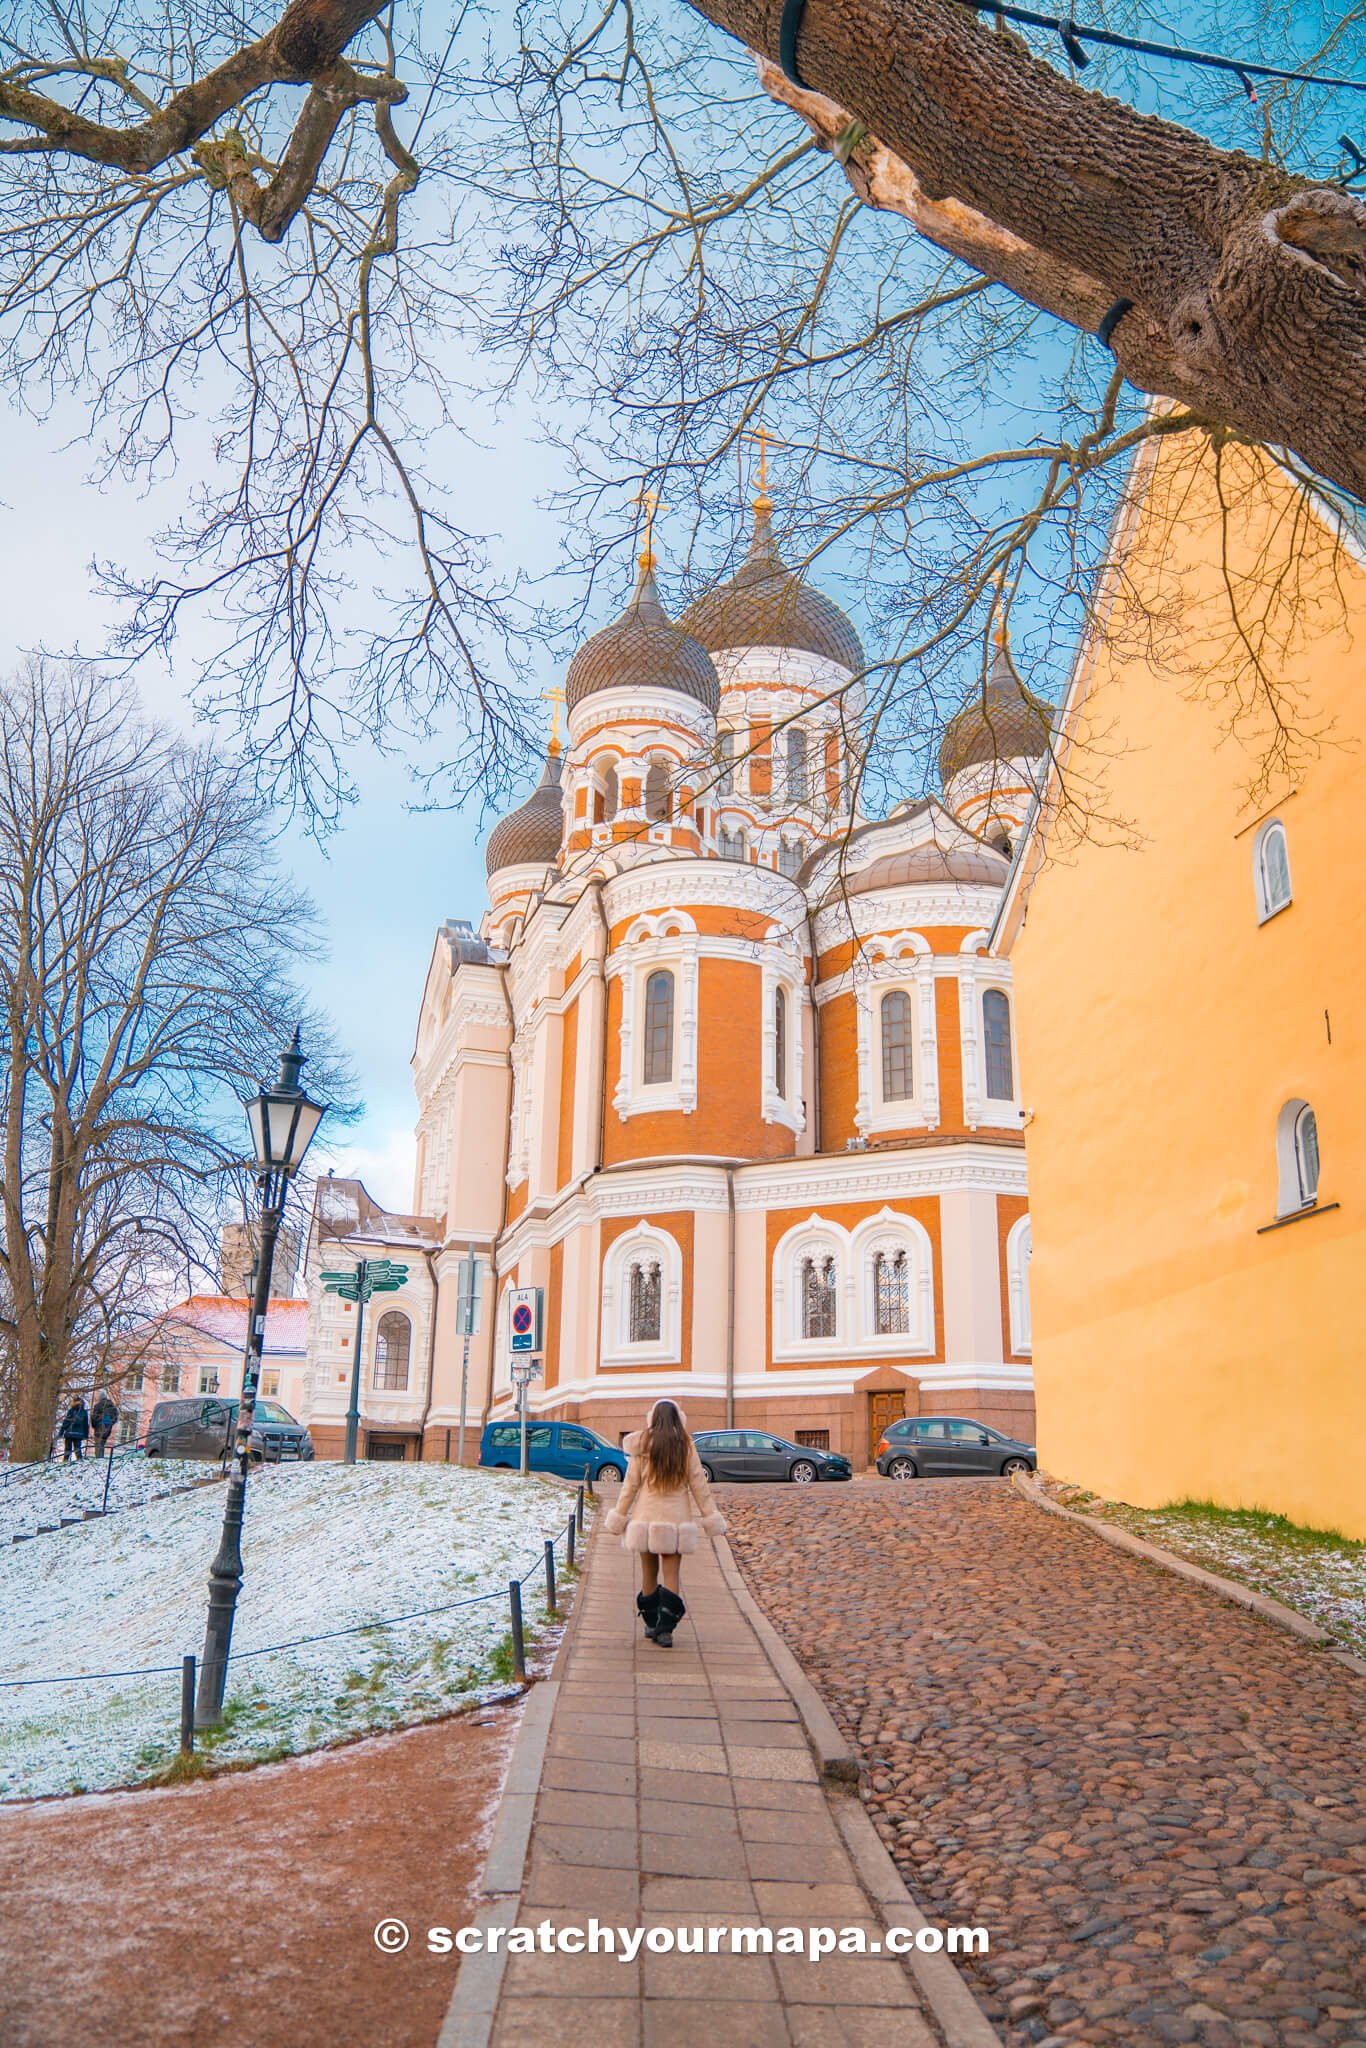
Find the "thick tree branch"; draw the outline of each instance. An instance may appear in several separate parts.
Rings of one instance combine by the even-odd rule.
[[[1366,291],[1362,278],[1366,202],[1331,188],[1320,188],[1071,83],[1008,36],[994,35],[952,0],[921,0],[909,11],[897,0],[807,0],[798,59],[808,85],[867,126],[935,206],[953,200],[1061,269],[1095,281],[1107,303],[1132,303],[1111,337],[1116,359],[1138,388],[1178,399],[1208,418],[1258,441],[1290,447],[1321,475],[1366,498]],[[689,0],[704,17],[771,59],[776,53],[780,0]]]

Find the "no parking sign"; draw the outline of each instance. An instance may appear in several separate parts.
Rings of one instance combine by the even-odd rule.
[[[510,1350],[514,1355],[540,1353],[542,1349],[543,1288],[509,1288],[509,1312]]]

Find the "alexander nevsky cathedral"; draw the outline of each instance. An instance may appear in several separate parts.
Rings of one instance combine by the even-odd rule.
[[[850,619],[780,559],[761,492],[749,551],[736,574],[672,622],[660,602],[648,543],[626,611],[576,652],[566,676],[568,747],[552,738],[540,783],[488,838],[488,909],[439,932],[420,1009],[413,1069],[419,1106],[416,1215],[384,1216],[356,1183],[325,1183],[309,1263],[327,1263],[329,1229],[410,1259],[411,1291],[376,1324],[363,1411],[373,1455],[449,1457],[463,1381],[471,1456],[480,1423],[514,1413],[506,1290],[545,1289],[544,1374],[530,1387],[531,1416],[584,1422],[615,1443],[662,1391],[681,1399],[693,1428],[747,1425],[846,1453],[861,1467],[890,1419],[920,1411],[974,1417],[1031,1439],[1030,1230],[1009,968],[983,951],[1049,732],[1049,710],[1026,691],[1002,642],[984,692],[949,724],[940,753],[941,793],[898,803],[879,821],[860,815],[845,734],[858,729],[864,652]],[[310,1387],[310,1420],[325,1454],[345,1396],[328,1328]],[[470,1246],[491,1263],[467,1363],[457,1318],[457,1262]]]

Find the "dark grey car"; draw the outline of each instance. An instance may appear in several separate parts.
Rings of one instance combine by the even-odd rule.
[[[851,1462],[838,1454],[795,1444],[763,1432],[748,1430],[700,1431],[693,1439],[708,1480],[722,1481],[783,1481],[805,1485],[822,1480],[846,1480],[852,1478]]]
[[[899,1420],[888,1427],[878,1446],[877,1469],[884,1476],[901,1479],[922,1476],[1007,1476],[1013,1472],[1036,1470],[1035,1447],[1010,1438],[978,1421],[953,1417],[918,1417]]]
[[[216,1460],[230,1453],[237,1422],[238,1401],[210,1395],[158,1401],[145,1431],[144,1448],[147,1456]],[[252,1457],[272,1463],[284,1459],[313,1460],[315,1452],[309,1431],[275,1400],[257,1398],[251,1442]]]

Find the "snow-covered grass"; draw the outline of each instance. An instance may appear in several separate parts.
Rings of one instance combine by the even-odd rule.
[[[1098,1498],[1077,1487],[1054,1486],[1050,1490],[1061,1504],[1112,1522],[1221,1576],[1240,1581],[1305,1615],[1356,1653],[1366,1655],[1366,1544],[1336,1533],[1304,1527],[1270,1511],[1225,1509],[1209,1502],[1187,1501],[1151,1511]]]
[[[319,1464],[265,1468],[249,1480],[243,1547],[245,1575],[238,1604],[224,1730],[201,1740],[198,1753],[214,1762],[257,1760],[309,1750],[344,1736],[432,1718],[478,1696],[508,1676],[506,1583],[538,1563],[544,1540],[564,1531],[573,1495],[543,1480],[442,1466]],[[213,1486],[66,1530],[6,1552],[0,1622],[0,1797],[13,1798],[137,1783],[172,1764],[178,1744],[180,1658],[202,1648],[209,1566],[217,1547],[225,1492]],[[501,1597],[399,1625],[247,1659],[252,1650],[490,1593]],[[17,1689],[5,1679],[174,1665],[162,1676]],[[544,1591],[538,1574],[523,1589],[528,1627],[544,1618]]]
[[[33,1535],[37,1529],[58,1524],[62,1516],[80,1516],[85,1509],[100,1509],[104,1499],[108,1460],[88,1457],[80,1461],[0,1466],[0,1548],[10,1544],[15,1535]],[[129,1447],[114,1452],[109,1480],[108,1506],[112,1509],[141,1504],[216,1471],[215,1466],[197,1461],[147,1459],[140,1450]]]

